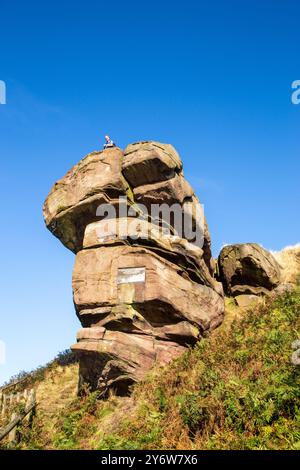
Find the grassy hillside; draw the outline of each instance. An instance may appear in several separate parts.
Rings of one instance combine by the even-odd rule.
[[[277,252],[273,252],[273,254],[280,265],[282,269],[282,282],[291,283],[300,283],[300,244],[295,244],[297,245],[287,247],[282,250]]]
[[[300,338],[300,293],[298,289],[270,303],[263,303],[248,311],[241,311],[228,302],[228,316],[222,327],[203,340],[193,349],[167,367],[154,369],[144,382],[135,386],[131,397],[117,398],[112,395],[106,400],[97,400],[97,392],[83,398],[76,398],[77,365],[59,366],[51,369],[37,387],[39,405],[32,429],[26,425],[21,428],[22,438],[19,448],[94,449],[300,449],[300,367],[291,363],[292,342]]]

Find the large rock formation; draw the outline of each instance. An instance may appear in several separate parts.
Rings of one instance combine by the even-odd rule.
[[[218,259],[218,278],[223,284],[224,289],[227,294],[235,297],[239,296],[268,294],[279,285],[281,278],[280,267],[273,255],[259,245],[254,243],[244,243],[246,244],[227,245],[222,249]],[[244,296],[241,300],[245,300]]]
[[[128,146],[123,153],[119,147],[89,154],[54,185],[44,205],[44,217],[48,228],[67,247],[77,254],[73,274],[73,290],[76,312],[83,327],[77,335],[77,342],[72,348],[80,356],[80,383],[105,392],[112,386],[120,394],[126,393],[129,385],[138,380],[156,363],[165,364],[185,351],[186,347],[195,343],[205,332],[218,326],[222,320],[224,312],[223,288],[213,277],[214,264],[211,253],[209,233],[200,203],[183,175],[180,157],[172,146],[155,142],[139,142]]]

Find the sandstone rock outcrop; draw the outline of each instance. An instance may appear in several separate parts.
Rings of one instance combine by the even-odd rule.
[[[169,144],[164,144],[152,141],[150,142],[139,142],[128,145],[124,152],[124,157],[122,165],[124,175],[130,185],[136,188],[140,186],[163,181],[167,181],[173,178],[176,174],[182,173],[182,162],[176,150]]]
[[[218,278],[222,283],[226,293],[235,297],[248,295],[251,296],[264,294],[268,294],[279,285],[281,280],[280,267],[273,255],[259,245],[254,243],[247,243],[243,244],[228,245],[223,248],[218,258]]]
[[[93,220],[99,220],[96,216],[96,210],[99,204],[118,202],[117,200],[120,195],[129,193],[129,186],[121,171],[122,153],[121,149],[115,148],[111,148],[101,152],[94,152],[88,155],[70,170],[63,178],[56,182],[46,200],[43,209],[44,219],[46,224],[49,229],[66,247],[75,252],[79,251],[82,247],[83,236],[86,225]]]
[[[73,292],[75,309],[83,328],[78,333],[77,342],[72,348],[80,356],[80,382],[105,393],[111,386],[120,394],[126,393],[129,385],[138,380],[156,363],[165,364],[185,351],[186,347],[195,343],[205,332],[218,326],[222,320],[224,312],[223,287],[213,276],[214,265],[211,253],[209,232],[199,201],[183,175],[180,157],[171,145],[154,142],[142,142],[128,145],[125,151],[115,148],[89,154],[54,185],[44,205],[44,216],[47,227],[67,247],[77,254],[73,274]]]

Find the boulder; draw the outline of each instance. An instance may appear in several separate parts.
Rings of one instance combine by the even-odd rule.
[[[131,186],[136,187],[170,179],[174,177],[176,173],[181,172],[182,168],[181,160],[178,154],[172,145],[151,141],[135,142],[127,146],[124,152],[124,157],[122,166],[123,174]]]
[[[143,203],[149,210],[151,204],[164,204],[171,205],[177,203],[181,205],[186,199],[190,199],[194,193],[192,188],[182,175],[176,175],[174,177],[167,180],[136,187],[133,189],[134,199],[139,203]]]
[[[277,262],[271,253],[266,250],[259,245],[254,243],[246,243],[244,244],[228,245],[223,248],[218,258],[218,279],[222,282],[225,292],[230,295],[255,295],[266,294],[280,284],[280,268]]]
[[[110,203],[122,195],[130,195],[129,186],[122,173],[121,169],[123,152],[119,148],[115,147],[102,151],[90,153],[71,169],[67,173],[64,177],[55,183],[46,200],[43,207],[43,213],[45,222],[50,231],[68,248],[75,252],[82,248],[82,241],[85,226],[92,221],[97,220],[96,213],[97,207],[101,204]]]
[[[244,308],[252,307],[256,304],[257,304],[260,298],[256,295],[249,295],[243,294],[241,295],[237,295],[234,300],[239,307]]]

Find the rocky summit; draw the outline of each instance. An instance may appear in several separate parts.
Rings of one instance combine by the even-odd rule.
[[[71,347],[80,357],[80,389],[88,385],[91,390],[99,390],[105,394],[111,387],[120,395],[126,394],[131,384],[141,379],[156,362],[163,365],[184,352],[188,346],[195,344],[205,332],[215,328],[222,322],[224,311],[223,286],[214,277],[215,263],[212,257],[209,232],[200,203],[193,190],[183,175],[181,159],[175,149],[169,144],[148,141],[131,144],[124,151],[116,147],[94,152],[85,157],[54,185],[44,204],[43,212],[47,227],[68,248],[76,254],[73,276],[73,293],[76,312],[82,326],[77,336],[77,343]],[[179,207],[184,218],[178,220]]]

